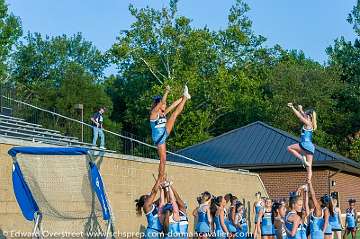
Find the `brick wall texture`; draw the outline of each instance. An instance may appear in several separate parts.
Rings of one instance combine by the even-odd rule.
[[[354,175],[344,172],[338,172],[330,169],[322,168],[322,169],[313,169],[313,181],[314,189],[318,197],[320,197],[325,194],[328,194],[330,188],[330,192],[338,192],[340,200],[339,201],[341,209],[343,213],[348,206],[347,200],[354,197],[358,202],[356,206],[358,211],[360,211],[360,176]],[[295,190],[300,185],[304,183],[306,175],[306,171],[302,169],[281,169],[283,170],[262,171],[258,171],[261,178],[270,197],[275,198],[288,198],[290,192]],[[335,181],[335,186],[331,185],[331,181]],[[330,178],[330,181],[328,176],[336,174]]]

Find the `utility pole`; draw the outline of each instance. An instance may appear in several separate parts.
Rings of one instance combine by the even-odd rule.
[[[81,142],[84,142],[84,108],[83,104],[76,104],[75,106],[75,110],[76,109],[81,111]]]

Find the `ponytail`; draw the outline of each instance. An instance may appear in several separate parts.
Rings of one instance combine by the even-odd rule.
[[[213,218],[215,217],[217,210],[217,209],[220,205],[221,202],[223,198],[223,196],[219,196],[211,199],[210,212]]]
[[[141,216],[142,214],[142,209],[145,203],[145,199],[146,195],[141,196],[138,200],[137,198],[135,201],[136,205],[136,212],[137,216]]]
[[[260,200],[261,198],[261,193],[259,190],[256,194],[255,192],[255,196],[257,200]]]
[[[201,196],[198,196],[196,199],[199,205],[201,204],[202,198]]]
[[[279,215],[278,210],[279,209],[284,205],[280,204],[282,203],[276,202],[272,205],[272,212],[271,219],[274,224],[275,218],[276,217],[280,216]]]
[[[298,195],[297,196],[295,192],[294,192],[290,195],[289,200],[289,206],[292,211],[294,209],[294,205],[299,201],[302,200],[302,197]]]
[[[231,196],[230,201],[232,205],[234,202],[238,200],[239,199],[235,196]]]
[[[328,206],[329,212],[330,210],[330,214],[333,218],[334,214],[334,206],[332,200],[330,199]]]
[[[211,194],[207,191],[206,191],[202,193],[200,197],[200,202],[201,204],[207,202],[210,198],[211,200]]]

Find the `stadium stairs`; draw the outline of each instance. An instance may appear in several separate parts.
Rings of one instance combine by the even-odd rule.
[[[58,131],[45,128],[40,125],[27,122],[23,119],[10,116],[0,113],[0,137],[3,137],[23,140],[60,146],[79,147],[91,147],[92,145],[88,143],[82,142],[77,138],[63,135]]]

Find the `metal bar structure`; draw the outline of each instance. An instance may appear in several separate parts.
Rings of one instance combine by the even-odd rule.
[[[114,140],[119,142],[119,139],[125,140],[125,141],[130,143],[129,152],[126,151],[126,143],[124,148],[125,154],[130,154],[134,156],[137,156],[151,158],[158,158],[156,153],[144,155],[141,155],[141,152],[146,150],[135,148],[134,143],[147,148],[152,149],[156,152],[157,148],[156,146],[150,144],[136,138],[127,136],[108,130],[104,129],[104,131],[110,135],[115,136]],[[4,95],[0,97],[12,102],[13,102],[19,105],[25,106],[43,113],[66,120],[67,123],[73,122],[81,126],[85,126],[92,131],[93,126],[82,121],[77,120],[52,111],[41,108],[25,102],[20,101]],[[167,151],[167,154],[169,154],[203,166],[213,167],[215,166],[198,161],[186,156],[171,152],[172,151]],[[121,152],[119,148],[109,148],[114,151]]]
[[[37,212],[35,216],[34,225],[32,236],[33,239],[41,239],[43,238],[42,233],[42,231],[40,225],[41,218],[41,214]]]

